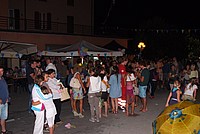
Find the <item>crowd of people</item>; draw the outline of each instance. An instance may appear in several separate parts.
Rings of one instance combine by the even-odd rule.
[[[44,129],[48,129],[50,134],[54,134],[54,127],[63,123],[60,115],[62,106],[61,97],[61,89],[67,87],[70,95],[72,114],[80,118],[84,118],[84,100],[86,97],[90,108],[90,112],[91,116],[89,121],[94,122],[100,122],[102,116],[106,118],[109,116],[109,111],[113,114],[117,114],[120,109],[128,116],[135,115],[135,108],[139,106],[139,101],[141,101],[140,110],[142,112],[148,112],[147,97],[151,99],[155,98],[155,91],[159,89],[166,90],[170,90],[169,96],[166,99],[166,106],[168,106],[179,102],[182,100],[196,101],[196,94],[198,87],[199,78],[198,76],[200,65],[199,61],[178,62],[175,57],[171,59],[147,60],[136,60],[126,57],[118,57],[114,59],[108,58],[99,59],[95,61],[91,60],[85,60],[83,64],[80,58],[73,66],[67,61],[62,61],[61,58],[46,58],[41,61],[31,60],[27,65],[26,74],[30,96],[29,101],[29,106],[28,108],[30,113],[34,112],[36,116],[33,134],[43,134]],[[8,98],[2,99],[0,93],[0,104],[5,104]],[[1,116],[1,121],[7,117],[1,115]],[[2,126],[2,132],[7,130]]]

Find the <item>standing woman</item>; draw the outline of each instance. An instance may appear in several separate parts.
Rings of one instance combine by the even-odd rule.
[[[118,67],[114,66],[112,71],[111,74],[109,81],[110,87],[110,94],[112,105],[112,111],[113,113],[117,113],[118,111],[118,97],[119,99],[122,95],[121,84],[121,74],[119,74],[119,72]]]
[[[99,75],[98,70],[97,72],[96,68],[91,68],[90,71],[90,76],[87,81],[86,86],[87,87],[89,87],[88,96],[88,100],[90,107],[91,115],[91,119],[90,117],[89,121],[94,122],[95,122],[95,116],[96,118],[96,122],[99,122],[99,114],[100,116],[99,109],[99,96],[96,96],[96,92],[97,93],[101,91],[101,77]],[[96,111],[96,115],[95,113]]]
[[[86,92],[86,90],[83,84],[80,73],[78,72],[76,72],[70,82],[70,86],[72,87],[73,103],[73,112],[74,116],[79,116],[79,118],[84,118],[83,111],[83,90],[85,94]],[[79,114],[77,111],[77,101],[80,101],[79,106]]]
[[[106,68],[102,67],[100,69],[100,74],[99,75],[101,78],[101,91],[102,89],[101,101],[102,99],[104,104],[105,110],[104,114],[101,114],[105,117],[109,116],[108,115],[108,104],[109,92],[110,84],[109,86],[107,76],[105,70],[105,69]],[[101,108],[100,110],[100,115],[101,113]]]

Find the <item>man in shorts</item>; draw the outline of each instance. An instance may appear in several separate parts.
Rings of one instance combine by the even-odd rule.
[[[8,105],[9,97],[8,86],[5,80],[2,76],[3,76],[3,73],[4,71],[2,66],[0,66],[0,86],[1,84],[0,89],[0,113],[1,129],[2,127],[1,132],[1,134],[6,134],[9,132],[6,129],[6,121],[5,121],[8,117]]]
[[[139,80],[139,97],[141,98],[142,102],[142,106],[140,110],[140,111],[145,112],[147,111],[147,103],[146,94],[147,86],[149,82],[149,80],[150,72],[148,68],[147,70],[147,63],[145,61],[141,61],[140,65],[142,70],[140,75],[138,76]]]

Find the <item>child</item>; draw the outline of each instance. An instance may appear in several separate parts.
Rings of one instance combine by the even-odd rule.
[[[175,80],[173,86],[172,90],[171,90],[169,95],[165,106],[167,107],[167,106],[178,103],[179,101],[180,103],[180,97],[181,93],[180,86],[180,82],[177,80]]]
[[[182,101],[183,100],[195,101],[196,99],[196,93],[198,88],[196,84],[196,78],[192,78],[186,87],[184,93],[182,97]]]
[[[45,107],[46,111],[46,117],[49,128],[50,134],[53,134],[54,132],[54,123],[55,115],[57,114],[55,104],[54,106],[53,100],[52,93],[50,93],[46,86],[42,86],[41,88],[41,92],[44,94],[40,97],[44,99],[43,101],[42,101]],[[49,99],[46,99],[47,98]]]
[[[105,71],[106,70],[102,67],[100,70],[101,84],[101,88],[102,92],[101,99],[103,101],[105,109],[105,113],[103,114],[102,115],[105,117],[109,116],[108,115],[108,99],[109,95],[108,91],[110,87],[108,83],[108,81]],[[100,118],[101,116],[101,112],[102,106],[100,108]]]
[[[127,73],[125,77],[126,81],[126,96],[127,94],[126,99],[126,115],[129,116],[129,105],[131,105],[131,115],[134,115],[135,103],[135,95],[133,93],[133,88],[134,88],[133,86],[134,82],[136,79],[134,75],[131,71],[132,70],[128,68],[127,71]]]

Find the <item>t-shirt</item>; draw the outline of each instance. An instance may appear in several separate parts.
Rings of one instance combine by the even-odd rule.
[[[101,88],[102,92],[106,92],[108,89],[106,84],[102,81],[101,82]],[[105,82],[109,82],[108,81],[106,74],[103,79]]]
[[[26,71],[26,75],[28,83],[29,84],[34,84],[34,79],[29,75],[31,74],[35,74],[35,70],[30,66],[29,66]]]
[[[126,67],[124,65],[120,64],[119,63],[118,69],[119,67],[119,73],[122,74],[126,74]]]
[[[6,82],[2,77],[0,80],[0,99],[2,100],[2,104],[5,104],[7,100],[9,97],[8,87]]]
[[[144,78],[144,81],[143,82],[139,82],[139,85],[142,86],[147,86],[148,82],[149,82],[150,72],[147,68],[146,68],[142,70],[141,76],[145,77]]]

